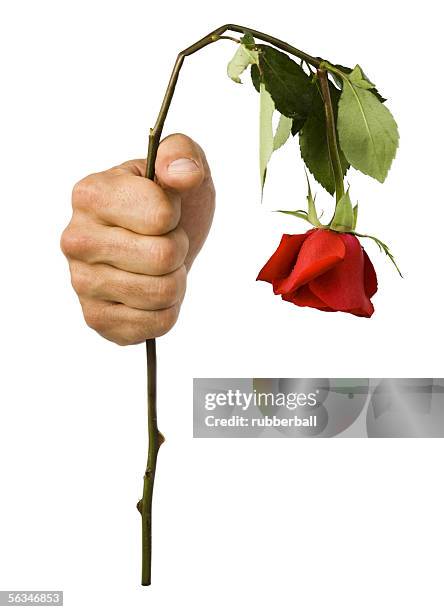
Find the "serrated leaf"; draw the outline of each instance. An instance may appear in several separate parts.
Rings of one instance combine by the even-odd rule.
[[[266,45],[258,45],[261,79],[264,83],[274,102],[277,110],[284,115],[292,118],[297,117],[302,118],[307,116],[311,107],[312,88],[310,78],[299,65],[283,52]]]
[[[399,138],[396,122],[387,107],[379,101],[372,92],[354,84],[349,78],[345,78],[342,92],[339,102],[337,127],[341,147],[349,163],[355,168],[381,182],[385,179],[395,156]]]
[[[272,120],[273,114],[275,107],[274,103],[264,84],[260,83],[260,88],[260,170],[261,190],[263,191],[266,175],[267,166],[270,158],[273,152],[274,142]]]
[[[371,90],[375,88],[374,84],[369,81],[365,76],[360,66],[356,65],[354,69],[352,70],[348,76],[349,80],[354,84],[364,89]]]
[[[273,150],[275,151],[285,144],[289,137],[291,132],[292,124],[293,120],[281,114],[278,124],[274,137],[273,146]]]
[[[354,215],[353,206],[349,194],[349,190],[348,190],[337,203],[334,216],[330,226],[331,229],[336,231],[345,232],[352,230],[354,222]]]
[[[317,84],[313,84],[313,91],[314,89],[312,108],[311,112],[300,131],[299,139],[301,155],[307,167],[315,178],[329,193],[333,195],[335,191],[335,182],[329,156],[324,105],[323,99]],[[337,110],[340,92],[329,82],[331,100],[335,117],[337,116]],[[343,173],[344,176],[348,169],[349,165],[339,146],[339,151]]]
[[[380,102],[384,103],[387,99],[382,96],[374,85],[369,91],[370,91],[377,97]],[[342,72],[347,75],[353,72],[353,69],[342,65],[337,64],[334,66]],[[336,84],[342,89],[343,84],[341,78],[336,74],[332,72],[331,75],[335,81]],[[371,79],[369,79],[359,66],[363,77],[367,82],[371,83]]]
[[[258,55],[257,51],[248,48],[242,44],[240,44],[237,49],[232,59],[227,66],[227,74],[235,83],[241,83],[240,75],[244,72],[249,65],[258,63]]]

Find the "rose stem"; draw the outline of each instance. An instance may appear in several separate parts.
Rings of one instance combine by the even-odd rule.
[[[327,137],[329,156],[335,183],[336,201],[336,205],[343,196],[344,192],[343,175],[336,135],[336,129],[334,113],[330,93],[327,73],[325,69],[317,68],[317,74],[324,103],[327,132]]]
[[[151,584],[152,530],[152,500],[158,450],[164,439],[157,427],[156,384],[156,339],[147,339],[146,344],[148,386],[148,405],[147,410],[149,443],[147,464],[144,479],[143,496],[137,505],[142,518],[142,585],[146,586]],[[154,181],[155,173],[155,163],[158,147],[165,122],[174,93],[180,71],[186,57],[193,54],[208,45],[220,39],[227,30],[243,34],[247,31],[253,36],[295,56],[317,68],[321,65],[321,59],[315,58],[276,38],[249,28],[232,24],[227,24],[218,28],[178,54],[154,128],[150,130],[145,177]]]
[[[147,464],[144,477],[143,498],[139,502],[137,506],[142,515],[142,585],[145,586],[151,584],[151,556],[152,546],[151,537],[152,531],[151,527],[152,519],[152,502],[154,478],[157,461],[158,450],[164,439],[157,427],[156,386],[156,346],[155,339],[150,339],[146,341],[146,348],[148,379],[148,428],[149,446]]]

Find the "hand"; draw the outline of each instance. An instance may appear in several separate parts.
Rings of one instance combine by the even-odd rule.
[[[201,148],[189,138],[179,133],[168,137],[160,144],[156,161],[156,183],[144,178],[146,163],[142,160],[129,161],[106,171],[88,176],[75,185],[72,198],[73,214],[69,224],[62,234],[61,247],[69,262],[72,284],[79,298],[86,323],[104,337],[121,345],[135,344],[165,334],[175,324],[185,292],[187,272],[206,239],[214,213],[215,193],[208,164]]]

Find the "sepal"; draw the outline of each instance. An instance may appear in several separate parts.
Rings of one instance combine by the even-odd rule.
[[[337,203],[334,216],[330,224],[330,229],[340,232],[349,232],[354,229],[356,222],[354,209],[350,198],[349,189],[346,192]],[[356,210],[356,217],[357,215],[357,207]]]
[[[376,237],[375,236],[362,234],[353,231],[349,233],[351,233],[358,237],[372,239],[377,245],[381,252],[384,252],[389,258],[395,267],[400,276],[403,278],[403,276],[397,264],[393,255],[390,250],[389,246]]]
[[[297,210],[293,211],[285,210],[278,210],[275,212],[280,212],[286,214],[292,215],[302,219],[306,221],[316,228],[322,228],[324,227],[321,223],[318,216],[315,203],[315,197],[313,197],[309,180],[307,173],[306,172],[307,186],[308,184],[307,205],[307,211],[303,210]]]

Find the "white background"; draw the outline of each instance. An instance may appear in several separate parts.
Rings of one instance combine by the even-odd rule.
[[[424,1],[418,6],[376,0],[366,7],[353,1],[302,3],[222,2],[51,2],[43,0],[3,5],[0,28],[2,98],[0,118],[1,210],[2,361],[0,431],[0,589],[64,589],[66,610],[245,610],[438,611],[443,609],[442,574],[443,523],[442,472],[444,453],[441,440],[192,440],[192,377],[317,377],[442,376],[442,131],[441,28],[436,2]],[[228,20],[271,33],[309,52],[346,65],[359,62],[387,98],[401,130],[401,148],[384,186],[350,171],[351,195],[360,202],[359,229],[388,240],[406,277],[403,281],[372,242],[366,246],[378,272],[380,288],[374,299],[376,314],[370,320],[297,308],[274,297],[268,284],[255,282],[257,271],[275,248],[282,232],[299,233],[307,229],[303,222],[270,211],[279,208],[302,208],[305,203],[305,179],[296,140],[277,153],[270,164],[264,204],[260,205],[257,156],[258,98],[247,78],[243,88],[229,81],[224,72],[235,46],[229,41],[213,45],[185,63],[166,131],[184,131],[200,142],[208,154],[218,193],[217,212],[209,239],[190,276],[188,293],[177,327],[159,342],[159,424],[168,441],[160,451],[155,494],[153,587],[140,588],[140,521],[135,505],[141,493],[146,441],[144,346],[121,348],[104,341],[85,326],[58,246],[59,236],[70,215],[70,194],[73,183],[84,175],[145,154],[148,128],[155,118],[176,52]],[[318,201],[330,214],[331,198],[317,186]]]

